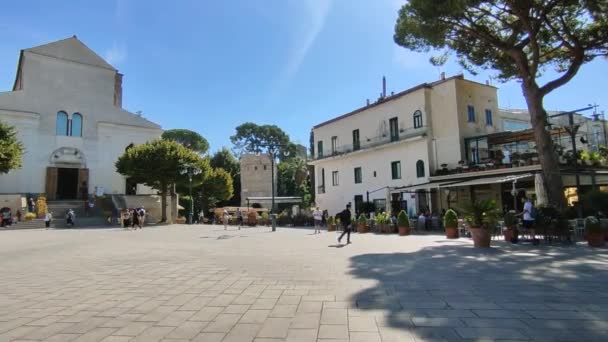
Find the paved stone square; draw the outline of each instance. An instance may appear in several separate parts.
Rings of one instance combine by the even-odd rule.
[[[468,238],[450,241],[438,235],[400,237],[395,235],[354,234],[352,245],[336,247],[336,233],[312,234],[312,230],[279,228],[274,234],[267,228],[224,229],[219,226],[192,226],[176,225],[133,231],[109,229],[1,231],[0,236],[0,341],[232,341],[265,342],[350,341],[375,342],[446,340],[450,341],[473,340],[606,341],[608,336],[608,250],[576,246],[510,246],[498,241],[490,251],[474,250]]]

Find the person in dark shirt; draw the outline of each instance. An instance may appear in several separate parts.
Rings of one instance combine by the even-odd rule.
[[[347,244],[350,244],[351,223],[351,219],[352,215],[350,208],[350,204],[346,205],[346,209],[342,211],[339,215],[340,217],[340,221],[343,226],[343,233],[338,237],[337,241],[340,245],[342,237],[346,234],[347,236]]]

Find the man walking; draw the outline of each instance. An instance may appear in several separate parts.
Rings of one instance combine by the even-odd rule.
[[[323,214],[319,208],[320,207],[316,207],[316,208],[313,212],[313,216],[315,228],[315,230],[314,234],[321,233],[322,218]]]
[[[524,195],[525,201],[523,208],[523,212],[519,215],[523,215],[523,227],[528,231],[531,236],[533,245],[538,245],[540,241],[536,239],[535,229],[534,224],[535,220],[534,209],[532,201],[530,197]]]
[[[236,214],[237,218],[238,229],[240,230],[242,225],[243,225],[243,218],[242,213],[240,209],[241,208],[237,208]]]
[[[352,215],[350,209],[350,204],[348,204],[345,210],[344,210],[339,214],[341,223],[342,223],[343,229],[343,233],[338,237],[337,241],[340,245],[342,237],[346,234],[347,234],[347,244],[350,244],[351,222],[351,217]]]

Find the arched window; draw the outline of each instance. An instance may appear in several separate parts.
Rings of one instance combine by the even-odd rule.
[[[68,117],[67,113],[61,111],[57,113],[56,122],[56,135],[61,136],[67,136],[68,134]]]
[[[425,177],[425,174],[424,163],[422,160],[418,160],[416,164],[416,169],[417,177],[420,178]]]
[[[413,115],[414,127],[415,128],[421,128],[423,125],[422,114],[420,110],[416,110]]]
[[[71,123],[71,136],[81,137],[82,135],[82,126],[83,122],[82,115],[78,113],[74,113],[72,116]]]

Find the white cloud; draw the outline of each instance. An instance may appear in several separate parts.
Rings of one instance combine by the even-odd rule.
[[[323,29],[332,4],[332,0],[305,0],[301,2],[303,9],[304,16],[303,20],[303,24],[306,28],[304,35],[293,40],[300,43],[292,49],[289,54],[289,59],[286,65],[284,73],[284,79],[288,80],[297,73],[308,52],[315,42],[317,37]]]
[[[116,66],[126,61],[127,59],[127,47],[125,43],[120,43],[114,42],[111,48],[106,51],[104,55],[105,60],[111,65]]]

